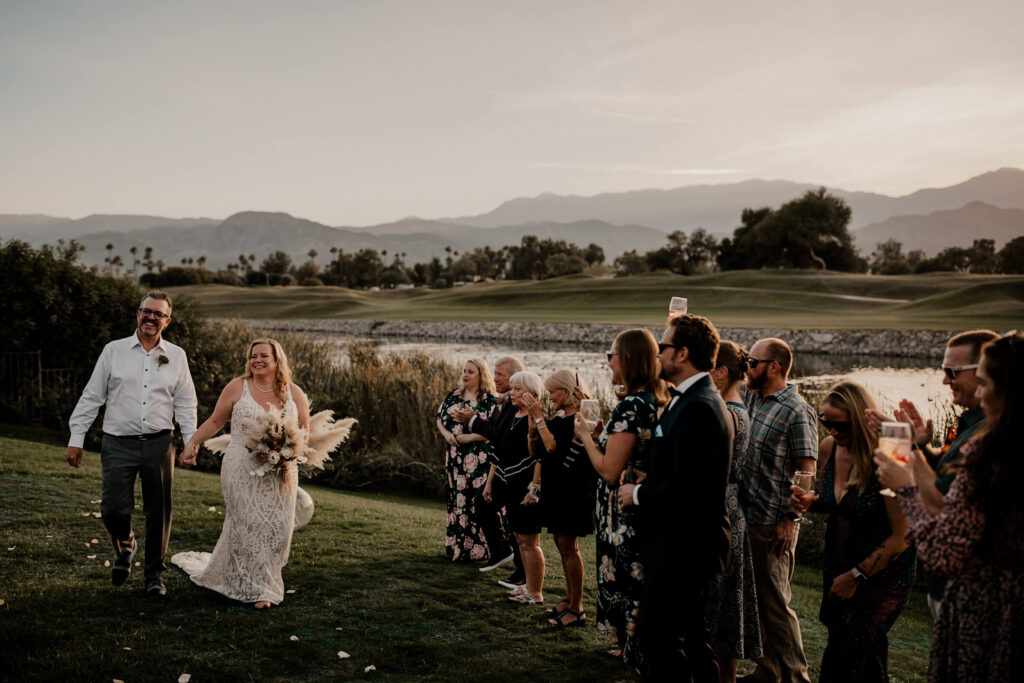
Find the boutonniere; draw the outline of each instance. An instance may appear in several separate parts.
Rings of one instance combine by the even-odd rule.
[[[165,355],[162,354],[157,357],[158,371],[164,366],[169,364],[170,362],[169,358]]]

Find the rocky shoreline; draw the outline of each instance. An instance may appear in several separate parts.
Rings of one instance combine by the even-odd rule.
[[[244,322],[260,329],[299,332],[307,331],[365,338],[387,338],[500,342],[576,344],[587,346],[605,346],[623,329],[622,325],[512,322],[496,323],[466,322],[428,322],[316,319],[296,320],[249,320]],[[903,358],[941,358],[945,344],[952,333],[948,331],[920,330],[803,330],[719,328],[720,335],[750,347],[756,340],[767,337],[777,337],[786,340],[796,353],[836,355],[879,355]],[[652,330],[657,337],[662,330]]]

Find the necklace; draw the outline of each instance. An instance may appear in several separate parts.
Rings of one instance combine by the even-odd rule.
[[[269,389],[261,387],[256,381],[254,377],[253,379],[253,383],[256,388],[262,392],[267,393],[271,393],[273,389],[272,385]]]

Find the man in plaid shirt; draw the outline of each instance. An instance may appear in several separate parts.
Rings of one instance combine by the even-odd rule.
[[[792,351],[784,340],[767,337],[757,342],[750,351],[746,404],[751,416],[751,435],[748,456],[741,472],[740,492],[743,499],[753,560],[760,621],[764,634],[764,658],[758,661],[756,671],[740,680],[766,682],[810,681],[797,615],[789,606],[800,510],[792,504],[791,479],[797,470],[815,471],[818,448],[817,420],[813,410],[787,381],[792,365]]]

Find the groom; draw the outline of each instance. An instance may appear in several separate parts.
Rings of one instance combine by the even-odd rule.
[[[714,367],[720,337],[708,318],[685,314],[672,318],[659,345],[662,378],[675,385],[671,392],[671,399],[658,424],[653,438],[650,472],[641,485],[625,484],[619,488],[619,504],[624,508],[636,507],[640,517],[641,559],[644,569],[644,592],[639,607],[637,641],[649,681],[719,681],[719,674],[704,618],[709,582],[723,567],[728,555],[730,535],[726,491],[735,428],[731,416],[708,374]]]
[[[166,293],[154,290],[144,296],[136,313],[137,329],[131,337],[107,343],[69,421],[71,432],[66,458],[71,467],[81,467],[83,441],[100,408],[105,406],[101,455],[103,481],[101,515],[114,545],[115,555],[111,578],[115,586],[121,586],[129,576],[137,547],[131,524],[136,476],[141,478],[144,509],[146,517],[145,550],[146,596],[160,598],[167,593],[161,580],[171,524],[171,490],[174,457],[173,420],[177,418],[186,444],[196,430],[196,395],[185,352],[181,348],[162,339],[161,333],[171,322],[171,299]]]

